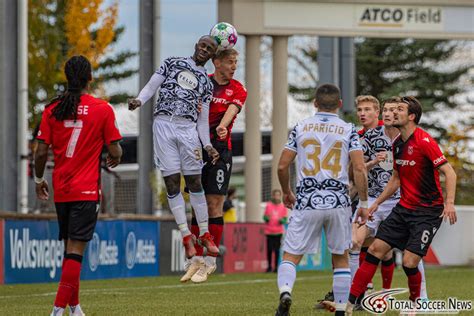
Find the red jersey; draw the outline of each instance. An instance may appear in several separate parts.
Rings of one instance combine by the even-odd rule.
[[[58,105],[59,101],[52,104],[44,110],[37,139],[51,145],[53,151],[55,164],[53,173],[54,202],[86,201],[99,201],[100,167],[101,154],[104,144],[109,144],[122,138],[118,130],[113,109],[107,102],[93,97],[84,93],[77,108],[77,120],[69,119],[58,121],[52,114],[52,110]]]
[[[364,128],[362,128],[362,129],[358,131],[359,136],[362,137],[363,137],[367,130]],[[378,122],[378,126],[383,126],[384,124],[383,120],[379,120]]]
[[[236,116],[234,118],[231,123],[227,127],[228,133],[225,139],[220,139],[217,135],[216,128],[224,116],[230,104],[234,104],[241,110],[247,98],[247,92],[243,85],[239,81],[232,79],[230,81],[227,85],[219,85],[214,79],[214,75],[210,75],[210,77],[214,86],[212,100],[210,104],[209,115],[210,139],[214,146],[218,144],[227,144],[227,148],[231,150],[231,130],[235,120]]]
[[[443,210],[443,198],[439,178],[439,173],[437,169],[447,161],[435,140],[425,131],[418,127],[405,143],[400,136],[393,142],[394,169],[398,171],[400,180],[401,197],[400,202],[401,206],[411,210],[424,210],[428,209]]]

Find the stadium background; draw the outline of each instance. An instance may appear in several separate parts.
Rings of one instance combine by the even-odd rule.
[[[116,5],[116,20],[126,36],[113,42],[97,62],[115,57],[126,49],[131,50],[122,63],[116,58],[109,73],[101,67],[97,75],[113,79],[98,81],[96,95],[108,96],[115,109],[124,140],[125,155],[123,164],[113,172],[102,170],[104,198],[101,217],[95,237],[88,246],[82,277],[86,279],[100,279],[181,274],[183,267],[183,253],[178,235],[164,199],[163,185],[159,174],[151,173],[144,177],[139,171],[140,163],[150,164],[151,159],[139,160],[139,153],[146,153],[146,144],[138,144],[137,135],[143,133],[144,120],[135,113],[130,114],[121,103],[126,96],[136,94],[153,69],[165,56],[189,54],[197,37],[208,30],[222,16],[231,17],[240,32],[241,17],[235,15],[240,1],[91,1],[105,8]],[[38,11],[38,1],[1,1],[2,33],[0,62],[2,66],[1,114],[2,132],[0,160],[1,164],[0,245],[0,283],[54,282],[58,280],[62,258],[62,245],[56,242],[57,230],[52,202],[42,203],[35,198],[30,166],[25,167],[31,157],[25,149],[26,141],[33,131],[44,102],[38,102],[45,93],[49,98],[51,91],[27,90],[37,84],[38,68],[30,67],[26,79],[24,75],[25,39],[29,49],[36,36],[31,28],[36,17],[47,13]],[[263,272],[266,268],[264,236],[261,221],[263,203],[269,200],[270,192],[275,186],[272,170],[273,154],[277,153],[275,142],[281,142],[288,131],[282,128],[275,137],[273,110],[279,101],[278,109],[283,109],[287,128],[312,111],[311,105],[298,94],[284,89],[284,105],[275,88],[273,81],[281,81],[272,63],[276,38],[283,35],[262,36],[257,46],[262,56],[258,61],[260,72],[257,77],[249,78],[247,36],[255,38],[256,34],[241,34],[237,48],[241,53],[241,63],[235,79],[259,83],[248,86],[253,94],[245,108],[259,108],[257,112],[240,113],[233,142],[235,154],[232,184],[238,188],[237,208],[240,223],[226,224],[223,246],[225,253],[220,259],[218,271],[228,274],[239,272]],[[466,70],[458,80],[461,90],[449,97],[456,100],[454,109],[439,106],[423,119],[436,133],[459,174],[458,204],[459,222],[454,227],[442,226],[425,262],[432,266],[472,266],[474,262],[474,203],[472,197],[474,177],[473,129],[472,88],[474,56],[473,50],[474,8],[470,1],[427,1],[430,3],[416,3],[420,9],[431,6],[445,10],[454,9],[466,22],[471,32],[453,38],[458,53],[445,63],[447,68],[461,59]],[[354,34],[355,38],[334,34],[318,37],[309,32],[295,32],[303,35],[287,37],[288,49],[287,74],[283,80],[294,92],[299,78],[310,81],[297,58],[306,45],[319,50],[318,65],[312,67],[318,82],[330,81],[341,85],[346,96],[344,116],[354,121],[351,105],[354,95],[359,92],[355,82],[357,78],[355,42],[363,40],[360,34]],[[323,243],[320,253],[307,256],[300,265],[299,270],[329,270],[331,266]],[[257,184],[251,183],[244,174],[250,159],[257,167]],[[249,123],[262,132],[245,133],[251,114],[261,119]],[[245,148],[260,148],[249,160],[244,154]],[[47,1],[45,7],[53,11],[61,1]],[[394,7],[410,6],[410,1],[392,1]],[[458,128],[455,134],[444,133],[452,124]],[[237,3],[231,13],[224,11],[229,3]],[[27,29],[22,24],[27,9],[29,24]],[[474,291],[471,287],[464,298],[472,298]],[[365,1],[344,1],[364,6]],[[378,1],[379,6],[391,6],[387,1]],[[153,46],[154,41],[161,42],[161,49]],[[9,104],[21,104],[18,108],[10,109]],[[384,32],[376,29],[376,35],[383,36]],[[193,14],[194,10],[201,10],[202,15]],[[140,42],[139,38],[148,38],[147,43]],[[98,21],[89,31],[101,25]],[[50,177],[52,162],[46,176]],[[19,108],[27,105],[26,113]],[[29,95],[25,102],[25,87]],[[349,44],[349,51],[341,49]],[[249,211],[248,200],[253,203]],[[76,1],[79,6],[86,2]],[[148,198],[150,207],[145,207]],[[312,1],[318,4],[326,1]]]

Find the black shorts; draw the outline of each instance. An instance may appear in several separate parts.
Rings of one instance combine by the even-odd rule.
[[[59,240],[69,239],[87,242],[92,239],[100,207],[98,201],[77,201],[73,202],[69,202],[55,203],[59,227]]]
[[[205,194],[226,195],[228,188],[230,180],[232,169],[232,151],[226,147],[218,146],[214,148],[221,154],[219,159],[214,166],[212,163],[211,163],[206,151],[203,149],[203,159],[205,164],[202,170],[202,183]]]
[[[411,211],[397,204],[390,214],[385,220],[381,222],[375,237],[386,242],[393,248],[397,248],[401,250],[407,250],[421,256],[425,256],[432,241],[442,222],[441,214],[443,209],[421,210]]]

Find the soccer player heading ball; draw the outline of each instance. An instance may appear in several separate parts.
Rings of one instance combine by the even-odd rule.
[[[185,202],[180,191],[181,172],[184,176],[186,185],[190,192],[190,201],[195,212],[199,230],[199,240],[209,253],[217,255],[219,251],[213,241],[208,229],[208,210],[206,200],[201,182],[201,172],[203,166],[201,142],[209,158],[208,163],[215,164],[219,158],[219,152],[212,146],[209,135],[209,107],[212,97],[213,85],[204,67],[208,60],[215,56],[218,44],[213,37],[206,35],[201,37],[195,45],[194,55],[190,57],[172,57],[165,59],[160,67],[153,75],[136,99],[129,99],[129,110],[134,110],[149,100],[156,92],[160,88],[158,100],[154,107],[153,136],[155,161],[163,176],[167,192],[168,202],[182,236],[186,257],[191,258],[197,253],[194,245],[196,237],[192,234],[188,227],[185,209]]]

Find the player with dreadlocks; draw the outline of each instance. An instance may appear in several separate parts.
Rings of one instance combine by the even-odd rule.
[[[70,315],[84,315],[79,304],[79,288],[81,264],[87,242],[92,239],[98,215],[100,195],[100,167],[101,153],[105,143],[108,149],[107,166],[113,168],[120,163],[122,152],[120,144],[121,136],[118,130],[113,109],[107,102],[87,94],[88,85],[92,79],[91,64],[84,56],[74,56],[66,62],[65,73],[68,83],[67,91],[62,95],[52,100],[44,110],[37,138],[39,143],[35,156],[35,173],[36,193],[39,199],[45,200],[49,199],[49,185],[43,177],[50,145],[54,155],[53,186],[55,203],[59,227],[59,239],[64,241],[65,249],[61,277],[52,315],[63,315],[66,306],[70,305]]]

